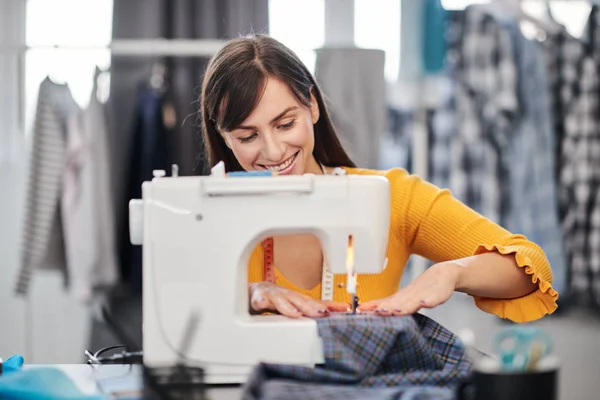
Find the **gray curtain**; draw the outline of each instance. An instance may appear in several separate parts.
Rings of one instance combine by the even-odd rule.
[[[120,0],[114,2],[113,39],[150,39],[154,38],[181,39],[228,39],[252,32],[268,32],[268,0]],[[168,148],[170,161],[179,164],[179,175],[199,175],[208,172],[203,159],[198,158],[202,152],[199,122],[197,118],[201,81],[208,59],[200,57],[170,57],[159,60],[165,64],[170,88],[168,95],[172,102],[175,112],[175,125],[169,133]],[[119,179],[115,192],[117,205],[128,202],[125,188],[131,151],[136,105],[136,97],[141,84],[148,81],[156,59],[145,57],[129,57],[120,55],[113,57],[111,65],[111,82],[109,107],[112,139],[114,175]],[[141,344],[141,304],[139,296],[133,296],[129,293],[122,293],[111,300],[115,318],[124,324],[124,328],[135,341]],[[95,320],[90,347],[94,350],[114,344],[117,340],[104,326]],[[116,217],[120,224],[126,224],[127,217],[122,210]]]
[[[385,53],[381,50],[350,47],[326,47],[316,50],[317,55],[315,71],[316,78],[323,92],[331,112],[331,116],[343,144],[353,161],[361,168],[378,169],[380,164],[380,151],[381,141],[386,128],[386,92],[384,71],[385,61]]]

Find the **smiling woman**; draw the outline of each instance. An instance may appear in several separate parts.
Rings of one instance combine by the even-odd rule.
[[[318,86],[311,74],[292,52],[277,41],[265,36],[257,36],[253,40],[238,38],[212,60],[203,81],[203,95],[201,101],[204,138],[209,152],[210,166],[223,159],[227,171],[256,170],[270,169],[282,174],[323,173],[322,166],[339,167],[355,167],[338,140]]]
[[[386,267],[382,273],[358,276],[357,294],[361,301],[359,311],[374,311],[380,315],[409,315],[423,308],[435,307],[447,301],[455,290],[471,294],[481,309],[518,322],[534,320],[554,311],[558,294],[551,286],[552,273],[544,253],[539,247],[522,236],[513,234],[478,214],[454,198],[449,191],[441,189],[399,168],[383,171],[356,168],[341,145],[329,116],[319,87],[308,70],[292,51],[276,40],[264,35],[252,35],[232,40],[214,56],[207,68],[203,83],[201,101],[203,132],[211,166],[223,160],[227,172],[245,170],[270,170],[289,175],[330,173],[334,168],[340,168],[350,175],[382,175],[390,181],[391,213]],[[343,274],[331,276],[319,240],[311,235],[292,234],[269,237],[252,252],[248,265],[249,289],[251,312],[273,310],[291,317],[326,317],[330,310],[346,310],[350,299]],[[398,291],[400,280],[408,259],[413,254],[418,254],[437,263],[408,285]],[[377,203],[365,207],[379,207]]]

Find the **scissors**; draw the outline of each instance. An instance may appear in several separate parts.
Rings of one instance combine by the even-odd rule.
[[[494,345],[496,353],[499,355],[501,365],[504,370],[517,371],[531,370],[535,368],[539,360],[547,355],[552,351],[553,343],[551,337],[544,331],[538,328],[530,327],[510,327],[499,332],[494,338]]]

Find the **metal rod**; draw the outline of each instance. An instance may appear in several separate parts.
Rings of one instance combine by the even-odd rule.
[[[109,50],[113,55],[132,56],[205,56],[209,57],[213,55],[225,45],[226,41],[217,39],[162,39],[117,39],[104,46],[100,45],[46,45],[24,46],[0,46],[0,53],[18,53],[30,50],[54,50],[77,51]]]

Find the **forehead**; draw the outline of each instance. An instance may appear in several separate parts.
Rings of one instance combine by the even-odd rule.
[[[265,87],[262,97],[256,107],[244,122],[250,124],[255,123],[257,124],[262,122],[269,121],[288,107],[297,106],[301,107],[302,105],[294,95],[293,93],[286,84],[279,80],[274,78],[268,78]]]

